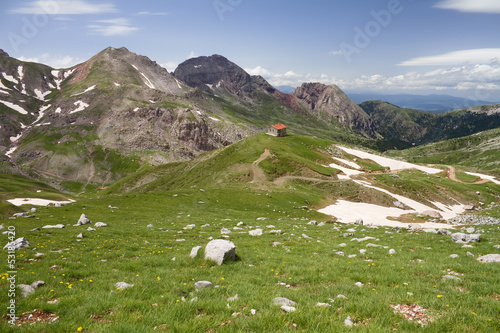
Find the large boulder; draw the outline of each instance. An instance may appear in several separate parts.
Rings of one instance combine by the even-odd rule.
[[[75,226],[85,225],[86,224],[90,224],[91,222],[85,214],[82,214],[79,219],[76,225]]]
[[[3,249],[12,250],[18,250],[21,248],[25,247],[29,247],[29,244],[27,240],[23,237],[22,237],[6,244],[3,248]]]
[[[500,254],[488,254],[477,258],[476,260],[484,263],[499,262],[500,264]]]
[[[463,243],[476,242],[480,242],[480,234],[469,234],[459,233],[455,233],[451,235],[451,240],[456,243]]]
[[[211,260],[215,261],[219,265],[225,262],[235,260],[236,256],[235,249],[235,244],[230,241],[220,239],[216,239],[211,241],[206,245],[205,252],[205,260]]]

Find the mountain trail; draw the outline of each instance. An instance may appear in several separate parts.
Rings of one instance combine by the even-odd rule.
[[[264,160],[268,157],[271,156],[270,151],[267,147],[264,152],[261,154],[259,158],[252,163],[251,167],[252,181],[250,182],[254,183],[263,182],[267,182],[268,180],[262,169],[258,167],[258,164]]]
[[[449,179],[459,183],[468,184],[482,184],[490,181],[491,180],[487,179],[480,178],[475,181],[471,183],[466,182],[462,181],[461,180],[456,178],[456,175],[455,168],[451,166],[446,166],[448,167],[447,176]]]

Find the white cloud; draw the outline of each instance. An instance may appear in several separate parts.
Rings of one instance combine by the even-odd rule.
[[[54,56],[47,53],[41,54],[43,55],[32,57],[26,57],[22,56],[17,59],[27,62],[31,62],[42,63],[54,68],[58,69],[63,68],[69,68],[84,61],[83,59],[77,57],[58,55]]]
[[[193,51],[191,51],[187,57],[186,59],[189,59],[198,57],[198,55]]]
[[[500,48],[484,48],[482,49],[475,49],[456,51],[438,55],[413,58],[409,60],[399,63],[398,66],[444,66],[468,64],[498,62],[500,59]]]
[[[498,14],[500,14],[500,1],[496,0],[442,0],[433,7],[437,8],[454,10],[462,12],[473,13]]]
[[[14,8],[9,12],[16,14],[39,14],[62,15],[98,14],[118,12],[115,5],[106,3],[98,4],[92,3],[82,0],[39,0],[37,1],[29,2],[20,7]]]
[[[136,14],[136,15],[140,15],[153,16],[161,16],[168,15],[168,13],[166,12],[152,12],[146,11],[142,11],[137,13]]]
[[[259,75],[265,78],[269,78],[271,75],[271,73],[266,69],[261,66],[258,66],[254,68],[248,68],[244,70],[251,75]]]
[[[103,24],[96,24],[88,25],[92,32],[98,34],[105,36],[128,35],[140,29],[130,25],[129,20],[125,18],[116,18],[114,19],[110,19],[95,21],[98,23],[105,23]]]
[[[333,55],[335,56],[339,55],[343,55],[343,54],[342,50],[332,50],[334,51],[330,51],[329,54],[329,55]]]
[[[159,65],[166,69],[170,72],[173,72],[177,67],[179,63],[178,62],[174,62],[170,61],[171,62],[166,62]]]

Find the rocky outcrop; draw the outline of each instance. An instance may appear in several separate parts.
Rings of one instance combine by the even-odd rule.
[[[335,85],[326,85],[319,83],[305,83],[298,87],[292,95],[294,101],[289,105],[292,109],[298,105],[307,112],[325,121],[330,122],[335,119],[342,125],[352,130],[361,134],[366,137],[375,137],[376,133],[372,122],[369,116],[357,105],[351,100],[347,96],[340,88]]]

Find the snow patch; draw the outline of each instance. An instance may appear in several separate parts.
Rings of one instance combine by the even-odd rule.
[[[155,104],[156,102],[157,101],[151,100],[149,100],[149,102]]]
[[[331,167],[341,171],[346,175],[346,176],[345,176],[341,175],[336,175],[340,178],[338,179],[346,179],[345,177],[347,176],[347,178],[348,179],[350,179],[350,176],[358,175],[364,173],[361,171],[355,170],[343,167],[334,163],[333,163],[329,165]]]
[[[19,78],[22,82],[24,74],[23,71],[23,66],[19,65],[21,66],[18,66],[18,72]]]
[[[61,113],[62,111],[60,107],[58,107],[55,111],[55,113]]]
[[[199,111],[195,111],[200,115],[201,115],[203,114]]]
[[[77,69],[75,68],[70,70],[69,70],[65,72],[64,71],[63,77],[64,75],[64,79],[66,79]]]
[[[179,82],[176,78],[174,78],[177,84],[179,89],[182,89],[182,87]]]
[[[214,121],[218,122],[221,120],[214,117],[209,116],[210,119]]]
[[[136,112],[139,110],[139,107],[136,107],[136,109],[135,107],[133,111]]]
[[[202,65],[194,65],[194,69],[195,67],[197,69],[202,67]]]
[[[42,119],[44,115],[44,111],[45,111],[52,106],[50,104],[46,106],[41,106],[39,110],[39,114],[37,118],[32,124],[33,125],[35,124]]]
[[[3,93],[9,95],[9,93],[5,91],[0,89],[0,93]]]
[[[11,156],[13,152],[17,149],[17,147],[13,147],[9,149],[4,155],[10,158],[13,157]]]
[[[3,84],[1,80],[0,81],[0,89],[12,90],[12,89],[7,87]]]
[[[12,103],[6,101],[0,100],[0,103],[2,103],[8,107],[20,113],[25,115],[29,113],[21,107]]]
[[[389,158],[349,148],[340,146],[336,146],[339,148],[349,154],[357,157],[363,159],[367,159],[371,160],[384,167],[388,167],[392,170],[398,170],[415,169],[431,174],[436,174],[443,171],[441,169],[431,168],[410,163]]]
[[[54,77],[58,78],[59,76],[59,70],[52,70],[51,73]]]
[[[21,138],[22,134],[23,133],[20,133],[16,136],[10,137],[10,141],[13,143],[17,141]]]
[[[211,89],[213,89],[213,85],[211,84],[204,84]]]
[[[88,88],[84,91],[79,93],[76,93],[70,96],[72,97],[84,94],[95,89],[96,85],[94,85]]]
[[[118,87],[121,86],[119,83],[115,82],[114,81],[114,85]]]
[[[85,109],[90,105],[80,100],[75,102],[74,101],[74,105],[79,106],[74,110],[69,112],[69,114],[71,114],[85,110]]]
[[[46,126],[51,125],[51,123],[49,122],[45,122],[47,123],[36,124],[35,127]]]
[[[22,84],[22,89],[21,93],[27,95],[28,95],[26,90],[26,86],[23,82]]]
[[[36,95],[35,97],[40,100],[43,101],[45,101],[45,96],[51,93],[51,91],[48,91],[43,93],[39,90],[38,89],[34,89],[34,91]]]
[[[24,129],[28,127],[22,123],[20,123],[21,129]]]
[[[350,166],[350,167],[358,170],[362,168],[357,164],[348,160],[347,160],[340,158],[336,157],[332,157],[336,160],[346,165]]]
[[[65,201],[59,201],[43,199],[35,198],[15,198],[17,199],[12,199],[6,200],[10,203],[16,206],[20,206],[26,204],[41,206],[47,206],[50,204],[68,204],[76,201],[70,199]]]
[[[54,89],[56,88],[52,83],[48,83],[49,88]]]
[[[20,83],[19,82],[19,81],[12,76],[7,74],[4,72],[2,72],[3,77],[7,80],[16,84]]]
[[[496,184],[500,184],[500,181],[497,180],[496,177],[483,174],[478,173],[464,172],[467,174],[489,180]]]
[[[141,72],[139,70],[136,66],[132,64],[133,67],[143,76],[145,80],[142,81],[150,88],[153,89],[155,89],[154,85],[152,83],[149,79],[150,78],[148,78]]]

